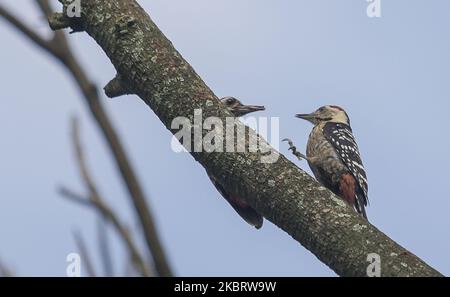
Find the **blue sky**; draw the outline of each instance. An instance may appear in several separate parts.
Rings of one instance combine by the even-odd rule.
[[[450,100],[450,39],[448,35],[450,2],[442,0],[424,1],[382,0],[382,17],[374,20],[366,16],[367,1],[361,0],[283,0],[210,1],[204,0],[155,0],[140,2],[170,40],[218,96],[236,96],[246,103],[266,105],[266,110],[259,115],[280,117],[280,138],[291,137],[303,151],[311,126],[293,117],[294,113],[309,112],[322,105],[331,103],[342,106],[348,111],[368,174],[370,207],[367,214],[374,225],[444,274],[450,274],[450,238],[448,234],[450,201],[449,194],[450,143],[448,136]],[[103,139],[87,111],[78,91],[64,69],[1,21],[0,26],[2,41],[0,60],[0,80],[2,84],[0,107],[1,152],[0,157],[0,239],[0,259],[5,262],[19,275],[65,275],[67,253],[77,252],[72,235],[73,230],[82,230],[97,264],[101,262],[97,252],[96,214],[64,200],[56,192],[57,185],[65,185],[83,192],[72,152],[69,133],[69,116],[76,114],[81,118],[83,139],[90,167],[102,193],[134,230],[138,230],[132,209]],[[152,206],[163,241],[176,274],[182,276],[331,276],[336,275],[283,231],[267,221],[261,230],[256,231],[240,219],[210,184],[204,170],[188,154],[176,154],[170,150],[171,135],[146,105],[135,95],[112,100],[104,98],[104,103],[120,134]],[[114,67],[91,38],[82,33],[70,35],[70,41],[91,78],[102,87],[115,75]],[[44,34],[48,31],[45,23],[30,0],[0,1],[22,16],[25,21]],[[118,274],[124,271],[124,253],[120,242],[109,231]],[[280,152],[287,154],[286,146],[281,145]],[[310,171],[306,163],[296,163]]]

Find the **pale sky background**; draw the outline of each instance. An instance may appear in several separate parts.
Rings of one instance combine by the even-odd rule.
[[[374,225],[444,274],[450,275],[449,194],[450,142],[448,138],[450,99],[450,2],[446,0],[382,0],[382,19],[371,19],[366,16],[367,1],[363,0],[244,0],[154,0],[140,2],[170,40],[218,96],[234,95],[246,103],[266,105],[267,110],[259,115],[280,117],[280,138],[291,137],[303,151],[311,126],[295,118],[294,113],[309,112],[321,105],[331,103],[345,107],[350,115],[369,178],[369,218]],[[100,260],[97,250],[97,217],[94,212],[64,200],[56,192],[57,185],[66,185],[83,193],[69,137],[69,118],[74,114],[81,116],[83,141],[86,148],[90,166],[102,193],[126,221],[137,229],[132,217],[133,211],[102,137],[92,121],[76,88],[64,69],[52,59],[14,31],[1,20],[0,91],[0,259],[20,276],[65,276],[67,254],[77,251],[72,235],[73,229],[82,231],[98,267]],[[178,276],[331,276],[335,274],[282,230],[268,222],[258,231],[247,225],[219,195],[208,179],[203,168],[187,154],[174,154],[170,148],[171,135],[147,106],[136,95],[111,100],[102,98],[121,136],[151,205],[174,271]],[[91,78],[102,87],[115,75],[114,68],[97,44],[85,33],[70,35],[70,41]],[[47,33],[46,24],[30,0],[1,0],[37,30]],[[114,239],[111,243],[116,261],[115,270],[117,274],[123,273],[125,256],[120,242]],[[281,145],[281,152],[287,154],[286,146]],[[304,169],[308,164],[296,162]]]

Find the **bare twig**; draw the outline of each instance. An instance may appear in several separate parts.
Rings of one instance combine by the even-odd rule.
[[[89,198],[84,198],[82,195],[75,193],[75,192],[63,187],[59,189],[59,193],[64,197],[83,206],[90,206],[100,212],[100,214],[104,216],[105,220],[109,221],[113,226],[120,236],[125,244],[133,263],[143,276],[152,276],[148,268],[139,252],[137,247],[133,241],[127,229],[120,222],[118,218],[114,212],[105,204],[101,198],[97,197],[95,202],[91,195]]]
[[[111,252],[109,244],[108,229],[105,220],[101,219],[99,219],[97,225],[97,229],[99,249],[102,260],[103,267],[104,273],[106,276],[110,277],[114,276],[114,272],[113,263],[111,255]]]
[[[73,234],[76,245],[81,255],[82,261],[83,259],[83,264],[89,277],[96,277],[96,272],[95,274],[94,266],[89,255],[88,250],[85,243],[81,233],[77,231],[76,230]]]
[[[36,0],[37,5],[38,5],[42,12],[46,17],[48,17],[52,14],[53,10],[52,10],[50,5],[48,1],[49,0]]]
[[[72,136],[78,165],[81,176],[89,192],[87,199],[80,195],[74,193],[74,192],[64,188],[60,189],[60,193],[65,197],[73,201],[85,205],[95,206],[93,207],[98,210],[103,217],[112,224],[124,242],[136,268],[141,272],[143,276],[151,276],[150,270],[148,268],[139,252],[128,231],[120,221],[118,217],[105,201],[100,195],[93,180],[90,175],[87,167],[80,139],[78,123],[76,119],[73,119],[72,126]]]
[[[46,40],[34,31],[17,17],[14,15],[1,5],[0,6],[0,15],[6,20],[14,27],[25,35],[35,43],[45,50],[55,55],[56,53],[55,49],[52,45],[51,42]]]
[[[1,261],[0,262],[0,277],[14,277],[14,273]]]
[[[92,115],[99,126],[110,148],[117,166],[128,191],[141,225],[147,245],[147,248],[152,258],[155,265],[156,271],[160,276],[172,276],[171,268],[159,237],[152,213],[142,189],[123,146],[115,130],[100,101],[96,86],[90,81],[86,73],[73,54],[63,31],[56,31],[52,39],[46,41],[30,28],[0,5],[0,16],[2,16],[14,27],[62,63],[70,73],[81,91]],[[49,16],[51,9],[48,0],[35,0],[44,15]]]

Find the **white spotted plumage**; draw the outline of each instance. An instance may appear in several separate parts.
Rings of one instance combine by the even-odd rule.
[[[329,122],[324,125],[323,130],[324,135],[333,145],[335,150],[342,158],[343,163],[350,171],[357,181],[360,188],[363,192],[363,200],[365,206],[368,202],[368,187],[366,173],[360,155],[358,147],[353,135],[351,127],[349,125],[342,123],[337,123]]]
[[[327,105],[321,107],[312,113],[306,114],[297,114],[296,117],[306,120],[312,123],[314,127],[309,137],[306,154],[307,160],[317,180],[335,193],[340,196],[356,208],[357,212],[362,214],[366,218],[365,206],[368,204],[368,187],[366,173],[359,152],[358,146],[354,138],[348,115],[341,107],[333,105]]]

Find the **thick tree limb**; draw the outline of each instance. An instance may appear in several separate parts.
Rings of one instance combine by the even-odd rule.
[[[288,233],[338,274],[344,276],[367,276],[367,255],[374,252],[381,257],[381,276],[440,276],[441,274],[389,238],[354,212],[343,202],[283,156],[273,163],[261,163],[262,153],[212,153],[200,152],[191,154],[196,160],[223,183],[227,190],[241,193],[256,210]],[[82,2],[82,17],[76,20],[78,28],[83,27],[90,36],[100,45],[115,67],[123,82],[131,90],[142,98],[169,129],[174,118],[181,116],[192,118],[195,109],[203,109],[203,118],[214,116],[224,120],[226,116],[231,116],[223,107],[212,92],[190,66],[175,49],[135,0],[91,0]],[[67,7],[69,0],[59,0]],[[256,138],[255,132],[251,130],[249,135]],[[275,150],[271,149],[270,153],[277,154]]]
[[[65,35],[62,31],[56,31],[52,39],[48,40],[43,38],[2,6],[0,4],[0,16],[4,17],[8,22],[31,40],[60,61],[67,69],[74,79],[84,97],[89,109],[100,128],[110,148],[117,166],[129,193],[130,197],[140,221],[149,252],[154,262],[158,275],[163,276],[172,276],[172,272],[165,253],[156,228],[151,210],[143,191],[133,170],[131,164],[120,140],[100,101],[96,87],[90,80],[82,67],[73,54],[67,41]],[[47,0],[35,0],[44,14],[53,20],[52,24],[56,28],[63,28],[69,24],[62,14],[56,14],[50,15],[52,10]],[[75,31],[79,30],[75,23],[71,23]]]

